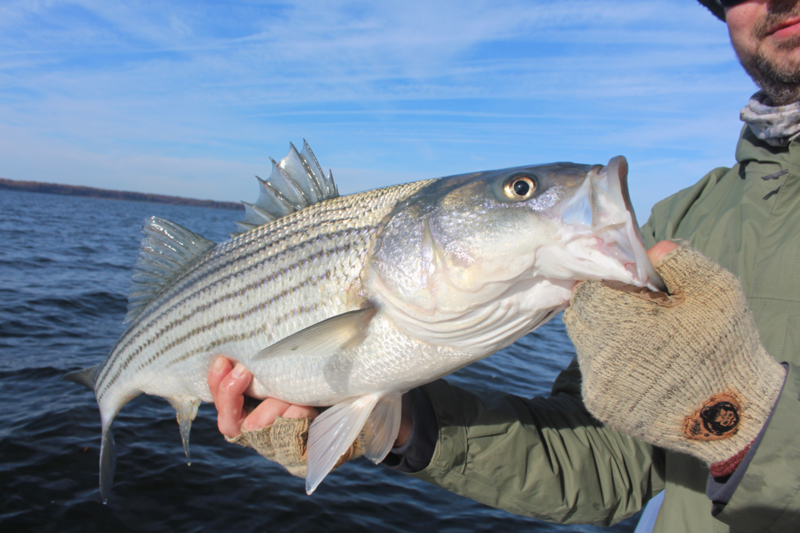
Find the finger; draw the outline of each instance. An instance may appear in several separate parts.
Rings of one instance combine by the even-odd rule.
[[[219,387],[224,377],[231,371],[232,365],[228,359],[220,355],[215,361],[208,375],[207,379],[211,394],[214,401],[216,404]]]
[[[276,417],[281,416],[291,404],[275,398],[267,398],[256,407],[246,418],[242,424],[243,429],[249,431],[257,430],[267,426],[273,423]]]
[[[678,247],[678,245],[670,241],[660,241],[647,251],[648,256],[652,264],[656,265],[667,255]]]
[[[313,420],[318,414],[317,409],[312,407],[291,404],[274,398],[269,398],[265,400],[249,414],[243,423],[242,428],[248,431],[254,431],[267,426],[273,423],[277,417],[292,418],[308,418]]]
[[[241,363],[237,363],[233,370],[223,378],[220,384],[215,404],[218,412],[218,427],[221,433],[231,438],[238,436],[241,432],[241,427],[245,417],[245,413],[243,409],[244,399],[244,392],[250,383],[252,376]]]
[[[297,405],[293,403],[281,416],[285,418],[308,418],[311,420],[315,419],[318,416],[319,412],[315,407]]]

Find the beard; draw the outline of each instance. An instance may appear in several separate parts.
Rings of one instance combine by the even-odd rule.
[[[790,61],[780,62],[778,58],[772,58],[768,56],[763,46],[764,40],[768,35],[768,30],[784,21],[800,16],[800,4],[795,0],[772,3],[765,18],[757,22],[753,29],[753,39],[758,45],[755,52],[748,51],[734,45],[739,61],[755,83],[769,95],[775,105],[785,105],[800,100],[800,66]],[[784,52],[787,56],[791,51],[800,48],[800,35],[781,41],[774,46],[774,50],[780,55]]]

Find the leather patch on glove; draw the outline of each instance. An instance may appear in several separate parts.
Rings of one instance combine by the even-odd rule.
[[[738,431],[742,410],[738,399],[733,393],[722,393],[711,398],[705,402],[701,408],[687,418],[684,425],[684,434],[688,439],[704,441],[709,441],[725,439],[735,435]]]

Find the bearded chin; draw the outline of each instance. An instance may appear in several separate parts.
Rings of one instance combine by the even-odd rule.
[[[800,68],[794,65],[779,65],[769,59],[761,51],[751,55],[736,49],[741,64],[757,85],[769,95],[774,105],[786,105],[800,100]],[[784,50],[790,50],[800,47],[800,36],[782,43],[780,48]]]

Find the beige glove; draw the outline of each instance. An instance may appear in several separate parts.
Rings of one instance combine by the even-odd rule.
[[[268,460],[279,463],[287,469],[289,473],[297,477],[305,478],[307,469],[306,458],[308,431],[310,424],[308,418],[287,418],[277,417],[274,423],[258,430],[252,431],[244,431],[238,436],[234,438],[225,437],[227,441],[246,447],[251,447]],[[363,449],[358,438],[342,456],[333,468],[337,468],[349,460],[363,455]]]
[[[593,416],[616,430],[657,446],[694,455],[710,465],[737,465],[767,419],[779,395],[785,376],[785,369],[768,354],[762,345],[739,282],[735,276],[690,247],[683,245],[667,255],[656,267],[670,291],[668,295],[613,282],[585,282],[578,287],[564,316],[568,334],[575,344],[583,377],[582,390],[585,404]]]

